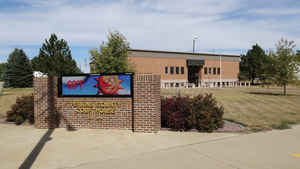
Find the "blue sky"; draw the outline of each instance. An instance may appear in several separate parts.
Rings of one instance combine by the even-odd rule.
[[[124,34],[130,44],[131,48],[190,52],[192,48],[192,40],[195,35],[199,36],[196,45],[196,52],[208,52],[236,54],[247,51],[253,44],[257,43],[265,49],[273,49],[277,41],[282,37],[296,42],[298,49],[300,45],[300,0],[227,0],[223,1],[215,0],[115,0],[108,1],[98,0],[0,0],[0,62],[5,61],[10,52],[15,48],[23,48],[30,58],[38,55],[39,49],[44,41],[51,33],[55,33],[61,38],[65,39],[71,48],[73,56],[83,70],[87,72],[89,67],[84,63],[89,61],[89,50],[98,47],[106,38],[109,31],[117,30]]]

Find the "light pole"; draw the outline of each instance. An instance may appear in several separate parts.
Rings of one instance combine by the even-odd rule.
[[[195,53],[195,40],[199,38],[198,36],[194,36],[193,41],[193,53]]]

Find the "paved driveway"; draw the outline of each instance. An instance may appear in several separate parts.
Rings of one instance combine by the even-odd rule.
[[[0,148],[1,168],[5,169],[18,168],[28,168],[59,169],[63,168],[70,169],[84,169],[88,168],[115,169],[121,168],[130,169],[151,169],[155,168],[168,169],[196,168],[215,169],[229,169],[233,168],[250,169],[267,169],[300,168],[300,158],[296,156],[300,151],[300,126],[297,126],[292,129],[280,131],[273,131],[250,134],[210,133],[186,133],[162,131],[156,134],[133,133],[129,131],[108,130],[83,129],[76,131],[67,131],[63,129],[48,130],[36,129],[29,127],[17,127],[13,125],[0,124]]]

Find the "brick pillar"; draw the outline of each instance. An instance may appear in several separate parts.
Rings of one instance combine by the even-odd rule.
[[[133,101],[134,106],[133,113],[134,131],[139,132],[156,132],[160,130],[161,126],[161,120],[160,97],[160,75],[146,74],[136,74],[134,77],[134,103]]]
[[[56,88],[55,83],[56,79],[55,77],[51,77],[47,78],[48,77],[43,77],[41,78],[34,78],[34,109],[35,127],[38,128],[53,128],[57,127],[57,120],[55,117],[55,105],[56,91],[55,93]]]

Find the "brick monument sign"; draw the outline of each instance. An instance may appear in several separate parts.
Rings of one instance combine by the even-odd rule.
[[[160,116],[160,75],[148,74],[137,74],[132,76],[131,93],[131,97],[96,97],[84,97],[86,96],[74,97],[70,96],[66,97],[60,96],[60,82],[62,85],[60,78],[54,77],[34,77],[34,106],[35,128],[53,128],[62,127],[70,129],[85,128],[119,129],[127,129],[139,132],[155,132],[159,131],[161,126]],[[81,80],[66,84],[74,91],[81,89],[82,85]],[[99,93],[96,95],[106,94],[104,90],[99,89]],[[119,89],[123,89],[121,86]]]

